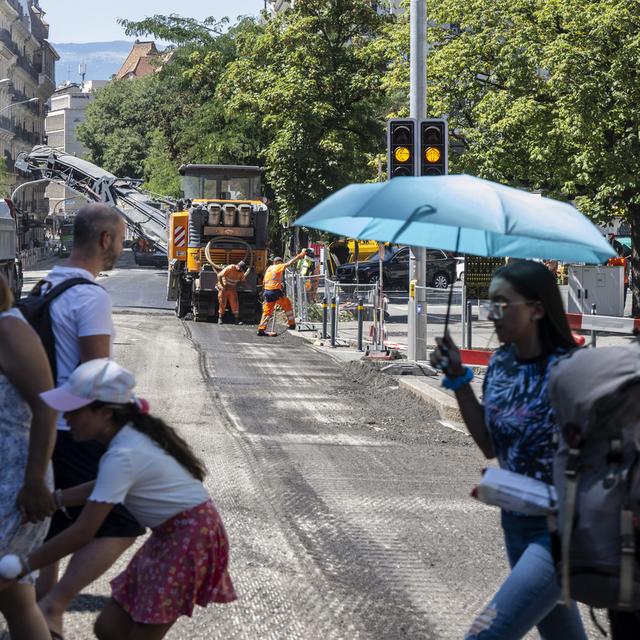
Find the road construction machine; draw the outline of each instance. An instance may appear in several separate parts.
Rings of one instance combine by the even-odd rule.
[[[191,313],[195,321],[215,321],[218,316],[218,273],[226,266],[243,261],[249,266],[245,280],[238,285],[240,317],[244,321],[253,321],[259,312],[263,278],[267,267],[268,208],[260,196],[261,168],[253,166],[187,164],[179,168],[182,177],[185,206],[169,216],[168,249],[169,264],[167,300],[176,302],[176,315],[181,318]]]
[[[167,249],[166,226],[166,214],[157,207],[150,195],[140,188],[138,180],[117,177],[92,163],[69,154],[46,146],[35,146],[32,151],[19,154],[15,164],[16,168],[32,180],[20,185],[19,190],[35,183],[50,182],[62,185],[81,195],[89,202],[103,202],[118,209],[123,216],[127,225],[134,235],[145,240],[153,250],[166,255]]]

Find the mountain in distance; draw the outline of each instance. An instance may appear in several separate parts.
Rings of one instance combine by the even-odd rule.
[[[86,64],[86,80],[109,80],[118,71],[134,44],[132,41],[114,41],[110,42],[78,43],[51,43],[60,56],[60,60],[56,62],[56,86],[65,81],[80,82],[81,78],[78,69],[81,63]]]

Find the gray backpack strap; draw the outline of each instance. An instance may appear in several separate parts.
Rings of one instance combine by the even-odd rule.
[[[571,601],[570,588],[570,551],[571,541],[575,512],[578,481],[578,462],[580,454],[580,449],[574,448],[569,448],[568,457],[565,472],[566,483],[565,487],[564,516],[563,528],[561,542],[561,556],[562,560],[561,571],[561,599],[564,605],[568,607]]]
[[[630,611],[633,599],[635,556],[636,549],[635,540],[635,532],[633,522],[633,512],[627,508],[621,510],[621,551],[620,574],[620,585],[618,601],[618,608]]]

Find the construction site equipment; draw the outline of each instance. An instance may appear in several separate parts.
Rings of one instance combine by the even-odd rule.
[[[180,167],[179,171],[183,178],[183,191],[188,206],[170,215],[168,241],[169,271],[167,293],[167,300],[176,302],[176,313],[179,318],[191,313],[196,321],[216,321],[218,314],[218,273],[226,266],[243,261],[249,266],[245,278],[237,287],[240,313],[242,321],[253,321],[259,313],[263,279],[267,266],[267,243],[268,209],[259,197],[262,168],[250,166],[187,164]]]
[[[23,282],[22,271],[22,265],[17,253],[17,225],[14,207],[9,199],[0,200],[0,272],[6,279],[16,298],[20,297]]]
[[[139,187],[139,181],[126,178],[122,179],[87,161],[58,150],[45,146],[36,146],[29,152],[20,153],[15,164],[16,168],[31,178],[30,182],[20,184],[15,193],[33,183],[46,181],[62,185],[85,197],[87,201],[103,202],[118,209],[121,213],[131,231],[139,237],[144,238],[155,250],[166,253],[167,249],[166,226],[166,214],[153,205],[153,199]]]

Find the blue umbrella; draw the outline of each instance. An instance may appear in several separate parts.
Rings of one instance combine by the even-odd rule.
[[[482,256],[553,259],[571,262],[602,263],[616,254],[598,230],[587,218],[571,205],[468,175],[439,176],[398,178],[384,183],[350,185],[331,195],[297,220],[295,224],[354,238],[433,248]]]

